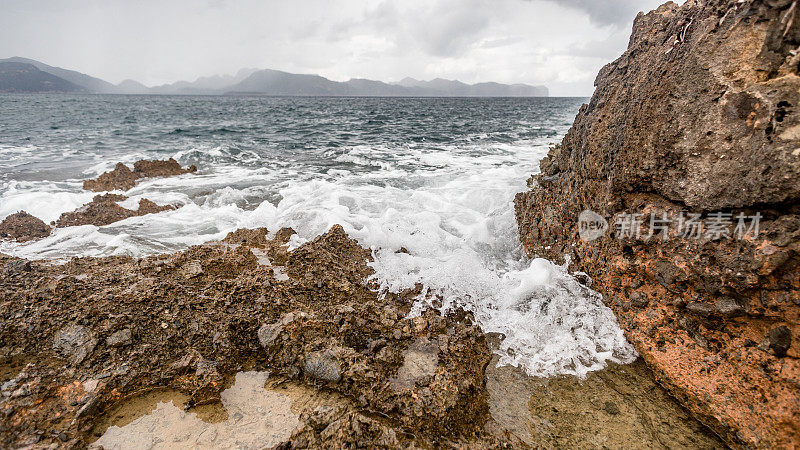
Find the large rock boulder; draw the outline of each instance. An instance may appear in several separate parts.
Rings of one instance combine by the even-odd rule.
[[[659,378],[693,413],[733,445],[778,446],[800,445],[800,174],[800,5],[795,1],[688,0],[682,7],[671,2],[636,18],[627,51],[599,72],[592,101],[582,106],[566,138],[541,162],[542,173],[528,181],[532,190],[516,195],[515,204],[521,240],[528,254],[571,261],[571,269],[587,272],[616,314],[628,337]]]

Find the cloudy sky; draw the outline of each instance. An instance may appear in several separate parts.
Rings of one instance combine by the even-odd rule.
[[[242,67],[269,68],[301,73],[315,73],[340,81],[355,77],[395,81],[407,76],[422,79],[441,77],[471,82],[491,81],[548,85],[552,95],[590,95],[597,70],[625,49],[635,13],[658,7],[658,0],[167,0],[0,0],[0,57],[21,56],[84,72],[115,83],[131,78],[150,86],[216,74],[234,73]]]

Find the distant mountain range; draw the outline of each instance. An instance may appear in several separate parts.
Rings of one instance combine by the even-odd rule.
[[[211,95],[322,96],[409,96],[524,97],[549,96],[546,86],[534,86],[523,84],[478,83],[472,85],[453,80],[436,79],[427,82],[406,77],[397,84],[365,79],[354,79],[344,82],[333,81],[318,75],[297,74],[267,69],[243,69],[234,75],[220,75],[199,78],[192,82],[184,81],[152,87],[148,87],[134,80],[126,80],[116,85],[79,72],[52,66],[28,58],[15,57],[0,60],[0,92],[67,92],[109,94]]]

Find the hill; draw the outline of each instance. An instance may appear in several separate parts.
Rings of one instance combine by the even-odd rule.
[[[0,92],[86,92],[85,88],[77,85],[59,77],[40,70],[32,64],[17,62],[0,62]]]

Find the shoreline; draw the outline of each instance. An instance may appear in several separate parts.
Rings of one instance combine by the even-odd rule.
[[[360,247],[338,227],[288,253],[283,245],[293,233],[288,229],[278,231],[276,239],[268,240],[266,229],[236,231],[223,241],[194,247],[182,252],[136,259],[128,257],[77,258],[63,265],[2,257],[2,289],[12,325],[0,331],[3,371],[4,445],[44,444],[71,447],[88,443],[104,413],[124,405],[125,399],[156,389],[171,389],[188,395],[187,405],[215,404],[234,372],[263,369],[314,390],[330,390],[355,402],[355,410],[341,411],[326,424],[337,424],[326,436],[347,441],[372,438],[351,429],[354,420],[370,424],[371,430],[399,445],[462,445],[499,446],[520,441],[490,413],[494,401],[487,387],[487,376],[494,390],[513,387],[515,383],[492,381],[493,366],[491,350],[483,333],[463,311],[443,316],[430,309],[417,318],[407,318],[415,291],[381,297],[368,286],[370,252]],[[294,445],[319,439],[322,432],[303,420],[289,439]],[[689,426],[687,436],[711,442],[703,433]],[[278,281],[275,267],[281,266],[289,279]],[[313,410],[297,415],[313,422]],[[8,368],[12,359],[20,372]]]

